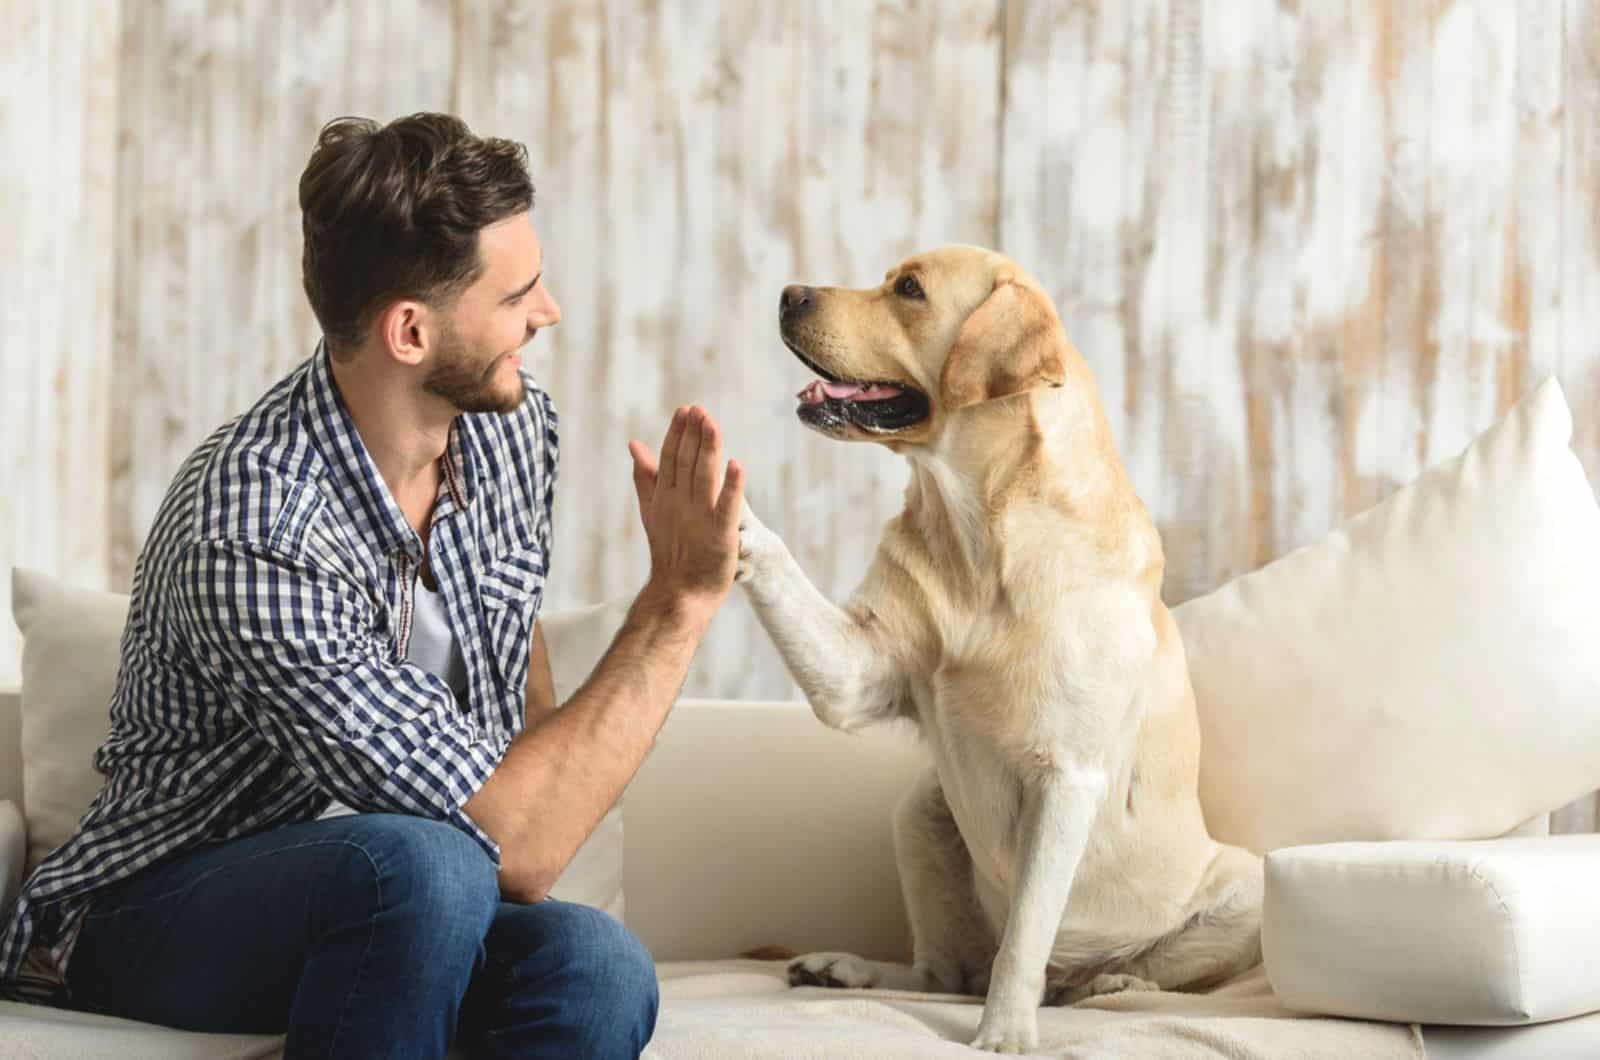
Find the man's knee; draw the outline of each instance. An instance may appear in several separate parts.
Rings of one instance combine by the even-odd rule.
[[[538,990],[552,990],[562,999],[563,1016],[576,1034],[587,1039],[585,1047],[594,1056],[626,1055],[630,1047],[641,1050],[653,1032],[659,1004],[659,989],[653,960],[639,938],[608,914],[584,905],[548,900],[527,907],[525,915],[499,918],[491,932],[490,948],[504,955],[509,949],[521,954],[519,978]]]
[[[499,899],[496,867],[484,850],[469,836],[449,824],[423,818],[389,814],[368,814],[337,840],[341,848],[334,881],[340,894],[335,906],[344,917],[363,916],[382,918],[388,930],[415,929],[437,938],[440,944],[466,946],[474,952],[488,928]]]
[[[565,903],[565,914],[574,922],[572,933],[573,944],[566,955],[569,966],[595,983],[608,983],[619,1002],[630,996],[647,1004],[653,1009],[658,999],[658,986],[653,959],[638,937],[610,915],[588,906]]]

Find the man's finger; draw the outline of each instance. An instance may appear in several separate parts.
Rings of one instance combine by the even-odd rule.
[[[642,514],[649,503],[654,491],[657,474],[656,459],[647,446],[637,441],[630,441],[627,446],[633,461],[633,479]]]
[[[743,504],[744,469],[737,460],[729,460],[720,495],[717,500],[716,511],[719,524],[726,530],[731,530],[737,527]]]
[[[676,454],[683,436],[687,409],[680,407],[675,412],[668,428],[660,450],[660,463],[657,476],[658,480],[670,489],[675,485],[676,465]]]
[[[720,432],[715,422],[707,415],[702,431],[702,440],[694,468],[692,496],[708,508],[714,506],[718,493],[718,480],[721,469],[721,455]]]
[[[705,413],[697,406],[691,406],[686,416],[683,431],[678,444],[672,480],[673,487],[687,494],[691,491],[694,465],[701,445]],[[662,459],[666,459],[664,453]]]

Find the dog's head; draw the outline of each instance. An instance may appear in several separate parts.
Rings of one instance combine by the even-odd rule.
[[[1076,358],[1049,298],[1032,278],[1002,254],[976,247],[948,246],[908,257],[889,270],[880,286],[861,289],[791,286],[784,289],[780,302],[780,330],[785,344],[821,379],[800,392],[799,419],[810,427],[837,439],[881,441],[894,447],[928,441],[964,409],[1066,384],[1071,362]]]

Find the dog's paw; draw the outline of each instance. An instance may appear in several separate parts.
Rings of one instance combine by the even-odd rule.
[[[971,1044],[976,1049],[1005,1054],[1027,1053],[1036,1049],[1038,1042],[1037,1010],[1031,1003],[999,1004],[992,1001],[985,1005],[976,1036]]]
[[[1159,991],[1163,988],[1157,983],[1136,976],[1125,974],[1101,974],[1082,984],[1068,987],[1064,985],[1048,995],[1046,1004],[1054,1006],[1069,1005],[1094,997],[1125,992],[1148,991]]]
[[[833,988],[869,988],[876,984],[878,975],[870,963],[852,954],[824,952],[810,954],[797,958],[788,965],[788,979],[791,986],[819,986]]]
[[[764,573],[771,561],[783,548],[781,540],[758,519],[750,508],[748,501],[744,501],[741,510],[738,532],[738,543],[739,551],[735,577],[737,582],[748,582]]]

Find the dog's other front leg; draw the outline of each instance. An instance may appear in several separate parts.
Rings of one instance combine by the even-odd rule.
[[[736,578],[744,587],[755,612],[820,720],[833,727],[848,730],[902,713],[906,698],[904,685],[881,631],[874,628],[869,610],[857,607],[853,613],[833,604],[811,583],[780,538],[756,518],[746,503],[741,516],[739,532],[740,552]]]
[[[1042,1002],[1048,958],[1065,913],[1069,892],[1085,847],[1093,817],[1109,783],[1103,769],[1074,765],[1048,769],[1025,777],[1019,829],[1017,857],[1018,875],[1006,924],[993,965],[991,980],[974,1047],[1005,1053],[1028,1052],[1037,1046],[1038,1008]]]

